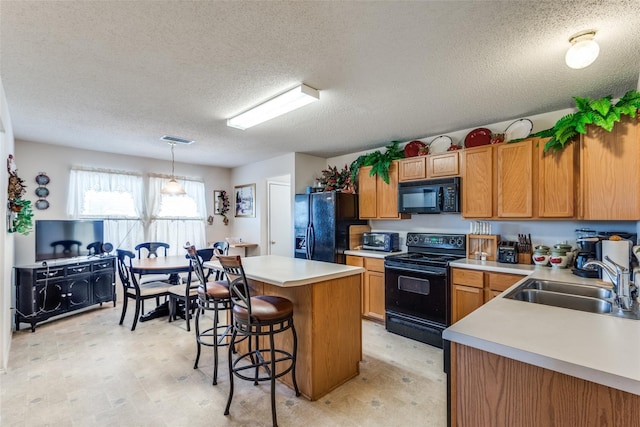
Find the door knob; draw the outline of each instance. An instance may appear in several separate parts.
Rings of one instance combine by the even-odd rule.
[[[269,242],[272,244],[273,244],[277,243],[274,241]]]

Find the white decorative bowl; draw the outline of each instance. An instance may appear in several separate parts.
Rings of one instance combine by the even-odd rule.
[[[544,266],[548,265],[550,255],[546,254],[535,254],[535,252],[532,256],[532,261],[533,259],[534,264]]]

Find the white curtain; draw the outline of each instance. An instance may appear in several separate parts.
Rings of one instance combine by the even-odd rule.
[[[149,180],[148,204],[150,220],[148,228],[148,241],[159,241],[169,243],[170,247],[167,253],[174,255],[185,254],[184,246],[187,241],[199,248],[206,247],[205,225],[206,211],[205,190],[204,183],[200,181],[182,179],[178,180],[187,193],[181,196],[171,195],[164,195],[160,192],[168,180],[166,177],[150,175]]]
[[[142,175],[128,172],[94,169],[72,168],[70,174],[67,214],[72,218],[99,218],[104,219],[105,229],[105,241],[113,244],[115,248],[122,248],[133,250],[134,245],[144,240],[144,201],[143,180]]]

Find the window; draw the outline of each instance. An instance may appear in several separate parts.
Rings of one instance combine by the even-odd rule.
[[[138,243],[144,240],[143,213],[144,200],[143,185],[143,179],[141,175],[118,171],[92,170],[73,168],[70,173],[70,180],[67,212],[73,218],[81,218],[92,219],[99,218],[104,219],[105,227],[105,241],[113,244],[115,248],[125,248],[132,249]]]
[[[168,242],[171,246],[167,253],[176,254],[183,254],[185,242],[189,242],[197,247],[206,247],[205,230],[206,207],[204,183],[199,181],[181,179],[180,183],[186,191],[187,195],[166,195],[161,193],[162,187],[168,182],[166,177],[150,175],[149,180],[149,212],[150,220],[148,230],[148,240]]]

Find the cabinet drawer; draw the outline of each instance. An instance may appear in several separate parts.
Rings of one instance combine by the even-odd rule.
[[[364,268],[369,271],[371,271],[384,272],[384,259],[374,258],[368,257],[364,257]]]
[[[462,269],[452,269],[452,283],[456,285],[464,285],[479,288],[484,288],[484,273],[481,271]]]
[[[346,264],[352,266],[363,267],[364,265],[363,257],[351,255],[347,255],[346,258]]]
[[[91,264],[78,264],[80,265],[75,265],[67,266],[67,274],[68,276],[85,273],[89,273],[91,270]]]
[[[501,292],[504,291],[523,278],[524,276],[510,274],[500,273],[487,273],[488,277],[489,288],[492,290]]]
[[[56,267],[54,268],[45,268],[36,270],[36,280],[42,280],[56,278],[65,276],[65,271],[64,267]]]
[[[112,260],[103,260],[105,261],[101,261],[93,263],[92,266],[93,271],[98,271],[108,269],[112,269]]]

